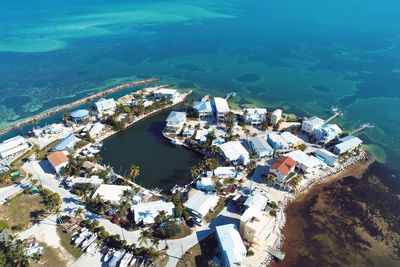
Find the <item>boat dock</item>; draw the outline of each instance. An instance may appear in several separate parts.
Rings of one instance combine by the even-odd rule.
[[[284,259],[285,255],[286,254],[273,248],[269,246],[266,246],[266,247],[265,251],[267,252],[277,259],[281,261]]]

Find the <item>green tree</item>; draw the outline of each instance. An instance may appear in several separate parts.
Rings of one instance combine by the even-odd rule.
[[[131,165],[130,169],[129,170],[129,177],[132,182],[135,182],[136,177],[140,175],[140,170],[139,166],[135,165]]]
[[[74,211],[74,214],[75,218],[81,217],[82,216],[84,212],[83,208],[80,207],[78,208]]]
[[[146,230],[147,229],[142,229],[140,233],[139,239],[138,240],[140,245],[144,244],[143,243],[147,245],[148,244],[148,240],[151,239],[152,239],[152,235],[151,235],[150,231]]]

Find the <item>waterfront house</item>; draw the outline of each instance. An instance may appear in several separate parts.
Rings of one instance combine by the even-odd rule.
[[[192,137],[194,134],[195,130],[189,127],[185,127],[183,133],[183,137],[188,138]]]
[[[275,150],[287,150],[291,149],[291,145],[286,142],[286,141],[280,134],[272,132],[273,133],[269,133],[267,139],[268,144]]]
[[[242,238],[250,244],[253,245],[263,246],[264,243],[270,233],[272,227],[273,221],[270,216],[267,215],[262,211],[254,207],[249,207],[242,215],[240,218],[240,224],[239,231]]]
[[[342,131],[339,126],[338,126],[335,124],[324,124],[319,128],[314,131],[314,136],[317,142],[320,143],[328,143],[336,138],[338,138],[342,132]]]
[[[318,129],[324,124],[324,120],[318,117],[314,116],[313,117],[303,120],[301,128],[301,131],[310,135],[312,135],[316,129]]]
[[[175,98],[179,97],[179,92],[175,89],[166,88],[162,88],[157,90],[154,92],[154,97],[157,99],[171,100],[172,102]]]
[[[357,137],[350,135],[340,139],[340,143],[334,146],[334,153],[340,155],[351,151],[359,147],[360,147],[363,142],[362,140]]]
[[[146,202],[133,205],[132,204],[132,208],[134,212],[134,220],[136,224],[138,224],[142,223],[143,225],[152,224],[154,223],[154,220],[156,216],[158,216],[161,211],[164,211],[167,216],[174,216],[175,205],[171,202],[166,202],[162,200],[157,200],[159,201]]]
[[[266,121],[266,117],[267,109],[263,108],[245,108],[243,114],[243,118],[245,123],[251,125],[259,125]]]
[[[219,122],[223,122],[225,119],[225,115],[230,112],[230,109],[227,100],[223,98],[218,97],[214,97],[213,101],[214,106],[215,116],[218,121]]]
[[[209,131],[206,129],[200,129],[196,131],[195,140],[199,142],[197,143],[203,144],[207,139],[207,135],[208,137]]]
[[[221,251],[223,265],[224,267],[241,266],[243,261],[246,256],[247,250],[245,246],[237,228],[234,224],[225,224],[227,225],[216,226],[216,234],[218,242],[219,247]]]
[[[93,192],[92,198],[96,198],[94,197],[99,196],[104,200],[105,200],[109,201],[114,204],[120,204],[122,195],[125,190],[131,190],[133,189],[129,186],[117,185],[105,184],[101,184],[94,193]]]
[[[276,183],[284,188],[287,181],[286,177],[287,178],[289,174],[293,173],[296,165],[296,161],[291,158],[286,156],[282,156],[275,160],[275,161],[272,165],[269,170],[269,173],[276,177]]]
[[[61,151],[57,151],[48,155],[47,158],[50,164],[53,168],[58,175],[68,164],[69,160],[65,153]]]
[[[94,124],[89,132],[90,137],[94,138],[98,137],[101,133],[105,126],[101,122],[98,122],[94,123]]]
[[[87,178],[85,177],[70,177],[66,179],[66,183],[69,187],[73,187],[76,184],[81,184],[86,183],[91,184],[97,187],[103,184],[104,180],[100,178],[96,175],[92,175],[92,176]]]
[[[61,141],[54,146],[53,151],[60,151],[64,150],[73,149],[75,145],[78,141],[79,140],[74,134],[70,134]]]
[[[186,113],[184,112],[180,112],[172,111],[169,115],[166,121],[166,131],[168,132],[177,133],[182,129],[183,125],[186,121]]]
[[[70,116],[75,123],[78,123],[83,121],[88,118],[89,114],[89,111],[85,109],[78,109],[80,110],[76,110],[70,113]]]
[[[219,146],[226,160],[230,162],[239,163],[246,165],[248,164],[250,160],[250,156],[248,151],[245,148],[240,142],[241,141],[229,141]]]
[[[268,157],[272,157],[274,152],[273,148],[267,143],[266,138],[266,137],[262,135],[257,135],[259,136],[252,137],[248,140],[250,140],[250,144],[252,149],[257,156],[259,158]]]
[[[116,107],[116,103],[114,99],[113,98],[107,99],[102,98],[97,101],[94,103],[95,109],[100,116],[104,114],[108,115],[112,115],[115,111]]]
[[[304,141],[298,137],[294,135],[290,132],[284,132],[280,134],[280,135],[291,148],[291,149],[295,150],[300,148],[299,147],[303,144],[304,144]]]
[[[12,156],[16,156],[16,155],[24,152],[29,149],[29,145],[26,139],[19,135],[12,138],[6,140],[0,143],[0,158],[7,158]]]
[[[189,192],[188,196],[188,200],[184,205],[188,211],[190,213],[194,216],[195,216],[201,219],[211,211],[214,210],[217,205],[219,200],[218,196],[211,193],[208,193],[193,189]]]
[[[253,207],[259,210],[263,210],[262,211],[266,209],[270,197],[269,193],[263,190],[259,189],[254,189],[243,204],[245,208]]]
[[[315,152],[315,157],[319,159],[326,163],[328,165],[332,167],[334,167],[338,160],[338,156],[324,149],[317,149]]]
[[[236,167],[218,167],[213,171],[215,177],[225,179],[230,178],[236,178],[238,177],[238,173],[235,168]]]
[[[281,109],[277,109],[272,112],[270,120],[270,124],[272,124],[274,126],[281,120],[283,111]]]
[[[292,158],[296,163],[296,167],[300,170],[305,173],[310,173],[314,171],[316,169],[325,166],[326,164],[319,160],[315,157],[307,154],[304,152],[300,150],[296,150],[285,154],[285,156]]]
[[[202,191],[208,192],[213,191],[215,187],[214,182],[212,179],[213,178],[203,177],[197,181],[196,184],[196,188]]]
[[[198,115],[199,119],[204,119],[211,118],[213,115],[213,109],[210,101],[200,101],[194,103],[193,108],[195,110],[197,115]]]

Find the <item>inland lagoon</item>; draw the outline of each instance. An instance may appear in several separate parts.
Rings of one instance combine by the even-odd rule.
[[[102,163],[113,167],[115,171],[122,175],[127,174],[131,165],[134,164],[140,166],[140,174],[136,179],[137,183],[148,188],[153,188],[157,187],[165,193],[176,184],[183,185],[191,181],[190,167],[202,160],[202,156],[181,146],[177,147],[164,138],[161,132],[165,125],[165,120],[171,110],[169,109],[156,114],[127,128],[105,140],[101,153]]]

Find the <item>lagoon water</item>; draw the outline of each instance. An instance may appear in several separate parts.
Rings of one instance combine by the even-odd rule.
[[[233,104],[243,106],[255,103],[271,109],[277,107],[301,115],[317,115],[327,118],[331,106],[338,106],[344,113],[344,117],[335,121],[347,131],[364,122],[372,122],[376,128],[360,134],[380,163],[381,168],[372,168],[367,176],[376,177],[383,184],[398,183],[400,168],[400,48],[400,1],[329,0],[325,1],[312,0],[298,1],[291,0],[219,1],[165,1],[45,0],[41,1],[3,0],[0,4],[0,127],[49,108],[123,81],[158,76],[164,81],[182,88],[195,88],[197,95],[208,93],[221,95],[233,91],[239,93]],[[140,163],[144,174],[150,162],[140,162],[141,154],[133,153],[126,156],[133,163]],[[316,232],[315,228],[301,227],[304,237]],[[121,140],[135,133],[136,126],[121,134]],[[162,175],[153,175],[154,185],[162,183]],[[362,184],[373,190],[376,182]],[[372,205],[375,213],[379,213],[383,207]],[[310,257],[320,252],[311,248]],[[329,242],[319,244],[325,248],[329,248]],[[366,198],[367,205],[375,200]],[[396,194],[389,195],[396,201]]]

